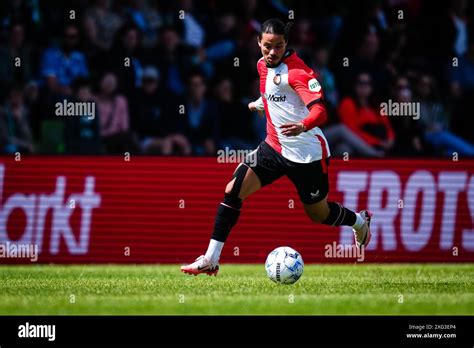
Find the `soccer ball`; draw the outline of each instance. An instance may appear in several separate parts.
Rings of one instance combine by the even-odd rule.
[[[284,284],[293,284],[300,278],[303,272],[304,266],[303,260],[300,254],[295,250],[286,246],[284,247],[279,247],[272,251],[267,257],[265,267],[268,276],[273,282]]]

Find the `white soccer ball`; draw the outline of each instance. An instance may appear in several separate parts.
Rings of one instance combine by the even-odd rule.
[[[293,284],[301,277],[304,267],[304,263],[300,254],[295,250],[286,246],[284,247],[278,247],[269,254],[266,260],[265,267],[268,276],[273,282],[284,284]]]

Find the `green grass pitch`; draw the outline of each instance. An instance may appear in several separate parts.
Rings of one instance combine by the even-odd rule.
[[[386,265],[361,264],[351,265],[306,265],[302,278],[294,285],[280,285],[272,283],[266,276],[263,265],[229,265],[223,264],[218,277],[200,276],[190,276],[180,273],[178,265],[82,265],[66,266],[60,265],[0,266],[0,315],[474,315],[474,264],[408,264]]]

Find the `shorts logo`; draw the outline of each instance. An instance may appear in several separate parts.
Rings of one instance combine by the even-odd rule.
[[[314,79],[314,78],[308,81],[308,87],[310,91],[315,92],[319,92],[321,90],[321,86],[317,79]]]
[[[281,82],[281,76],[280,74],[276,74],[273,79],[273,83],[276,85],[279,85]]]

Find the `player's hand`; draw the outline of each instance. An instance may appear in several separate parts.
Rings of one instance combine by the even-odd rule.
[[[300,122],[296,123],[286,123],[279,127],[282,129],[282,135],[289,136],[296,136],[303,132],[307,131],[306,130],[305,126]]]
[[[250,102],[248,105],[249,110],[252,112],[253,112],[257,111],[259,116],[262,117],[263,117],[263,111],[262,109],[257,107],[257,106],[254,102]]]

